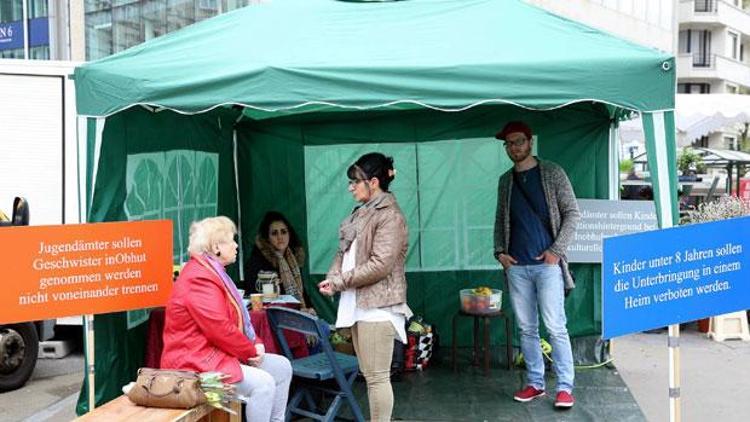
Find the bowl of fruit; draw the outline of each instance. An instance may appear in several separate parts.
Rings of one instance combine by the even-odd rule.
[[[502,291],[497,289],[493,289],[485,286],[476,287],[476,288],[460,290],[460,297],[461,307],[464,312],[471,313],[490,313],[499,311],[501,309]]]

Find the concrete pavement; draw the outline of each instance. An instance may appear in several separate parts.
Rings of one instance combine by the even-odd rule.
[[[698,332],[695,324],[690,324],[681,328],[681,406],[683,422],[731,422],[750,421],[750,343],[736,340],[717,342],[707,338],[705,334]],[[614,363],[648,420],[658,422],[669,421],[668,381],[668,355],[666,330],[658,334],[639,333],[615,339],[612,351]]]

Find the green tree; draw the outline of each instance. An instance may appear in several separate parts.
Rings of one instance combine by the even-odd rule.
[[[625,159],[620,161],[619,166],[619,171],[622,173],[628,173],[633,169],[634,165],[633,161],[630,159]]]
[[[691,148],[684,148],[678,156],[677,161],[677,165],[678,169],[683,175],[687,175],[690,170],[694,170],[698,173],[704,173],[706,170],[706,166],[701,156],[697,153]]]

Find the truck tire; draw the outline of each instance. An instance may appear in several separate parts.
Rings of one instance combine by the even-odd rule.
[[[19,388],[25,384],[32,374],[37,360],[39,343],[36,328],[32,322],[4,325],[0,325],[0,392],[12,390]]]

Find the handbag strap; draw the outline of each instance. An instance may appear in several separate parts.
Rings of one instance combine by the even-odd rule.
[[[516,171],[513,171],[513,179],[518,190],[521,194],[528,207],[534,215],[546,229],[552,238],[554,240],[554,234],[553,234],[550,222],[542,217],[539,213],[534,207],[529,195],[525,189],[522,184],[518,179],[518,175]]]
[[[184,378],[179,378],[169,391],[162,393],[155,393],[151,390],[156,377],[159,375],[151,375],[148,385],[141,385],[146,391],[149,395],[156,397],[163,397],[167,396],[171,394],[179,395],[180,394],[183,382],[185,381]]]

